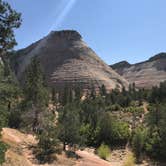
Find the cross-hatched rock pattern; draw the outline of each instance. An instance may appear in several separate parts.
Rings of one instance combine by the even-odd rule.
[[[157,86],[161,83],[160,82],[166,81],[166,53],[161,53],[152,57],[148,60],[140,63],[134,64],[132,64],[132,65],[125,61],[120,62],[111,66],[112,68],[127,80],[130,82],[128,83],[135,83],[137,88],[144,88],[148,89],[154,87],[152,86]]]
[[[88,46],[83,40],[81,36],[78,32],[70,30],[64,31],[53,31],[47,36],[26,48],[21,50],[17,51],[15,56],[12,61],[12,65],[17,77],[20,81],[24,80],[25,70],[31,61],[32,57],[36,56],[40,60],[41,64],[48,86],[53,87],[60,88],[64,88],[64,86],[74,86],[79,84],[85,90],[89,90],[93,86],[97,89],[104,84],[107,90],[111,90],[117,87],[117,88],[128,87],[128,82],[105,63],[100,59],[92,49],[88,47]]]

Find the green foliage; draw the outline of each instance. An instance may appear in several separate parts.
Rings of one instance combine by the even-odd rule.
[[[10,114],[11,114],[13,110],[17,105],[19,101],[18,102],[19,95],[20,97],[21,92],[16,82],[12,80],[12,75],[5,76],[3,75],[4,71],[4,65],[0,65],[0,131],[2,127],[6,127],[8,126]]]
[[[11,109],[17,102],[16,102],[18,98],[17,99],[19,92],[20,94],[19,89],[11,72],[8,60],[8,56],[7,52],[11,50],[16,44],[16,42],[14,34],[14,29],[18,28],[20,26],[21,22],[21,14],[12,9],[10,5],[6,2],[2,0],[0,0],[0,133],[2,128],[2,127],[6,127],[8,122],[8,118],[9,112]],[[1,142],[0,143],[0,163],[1,165],[4,161],[5,153],[7,149],[7,146]]]
[[[81,140],[81,144],[90,146],[94,145],[93,146],[98,144],[99,140],[98,142],[98,138],[100,131],[100,127],[97,125],[94,129],[89,123],[87,124],[82,124],[80,130]]]
[[[159,103],[166,102],[166,81],[162,82],[161,82],[159,87],[153,87],[149,94],[149,95],[148,99],[150,103]]]
[[[32,59],[31,63],[27,69],[26,73],[26,77],[25,92],[26,100],[34,102],[32,103],[37,106],[37,105],[42,107],[46,105],[48,101],[48,93],[46,88],[45,87],[44,82],[44,78],[42,72],[41,66],[39,61],[36,57]]]
[[[39,131],[37,135],[38,140],[37,153],[36,157],[40,162],[41,163],[50,162],[53,158],[52,159],[52,154],[55,153],[57,144],[58,143],[57,136],[57,130],[54,123],[55,119],[52,117],[54,116],[49,113],[45,112],[46,113],[42,115],[42,119],[40,121],[40,127]]]
[[[98,139],[97,138],[100,130],[99,123],[100,114],[104,111],[104,102],[102,98],[101,97],[97,97],[94,99],[86,99],[81,105],[81,110],[80,114],[82,127],[84,132],[81,133],[85,138],[86,141],[85,141],[87,145],[96,145],[98,141]]]
[[[105,145],[106,144],[101,144],[99,148],[97,149],[97,153],[99,156],[101,158],[105,160],[110,156],[111,152],[109,146]]]
[[[44,84],[44,79],[43,77],[41,68],[40,63],[36,57],[32,59],[31,63],[27,69],[26,74],[26,82],[24,92],[25,96],[25,100],[29,106],[33,111],[34,113],[33,122],[33,126],[32,128],[34,132],[36,131],[39,125],[38,119],[39,117],[40,112],[47,106],[48,102],[48,92]]]
[[[110,114],[108,113],[102,113],[104,114],[100,115],[100,119],[99,128],[100,126],[99,138],[98,138],[100,143],[103,142],[105,142],[107,144],[114,145],[118,145],[125,144],[130,136],[129,127],[127,123],[118,121],[117,119]]]
[[[102,96],[106,96],[107,93],[105,85],[102,85],[100,88],[100,95]]]
[[[38,141],[39,139],[37,150],[37,154],[36,156],[38,160],[39,160],[41,164],[48,162],[51,162],[49,161],[53,160],[52,155],[53,154],[56,152],[56,147],[58,142],[57,139],[57,134],[55,126],[47,125],[47,128],[42,130],[38,136]],[[50,123],[49,121],[48,123]]]
[[[16,28],[20,28],[19,27],[21,23],[21,18],[20,20],[21,14],[12,9],[10,5],[2,0],[0,0],[0,32],[0,36],[1,40],[0,41],[0,54],[2,55],[3,52],[12,49],[13,47],[16,43],[15,37],[14,35],[14,31],[12,31]]]
[[[145,109],[141,106],[137,107],[139,106],[135,106],[134,108],[134,106],[130,106],[130,107],[123,108],[123,111],[126,112],[134,113],[135,115],[139,115],[143,114],[144,110]]]
[[[132,140],[132,148],[135,154],[137,161],[139,161],[142,153],[143,153],[145,149],[143,148],[145,148],[145,144],[147,137],[147,130],[142,128],[137,128],[136,130],[135,128],[134,134]]]
[[[7,145],[6,145],[2,142],[0,140],[0,164],[2,164],[5,160],[5,153],[7,150]]]
[[[83,95],[83,93],[82,88],[80,84],[79,84],[75,87],[74,92],[75,90],[75,99],[76,101],[80,101],[80,100]]]
[[[164,104],[157,104],[155,105],[151,105],[149,108],[149,114],[147,115],[148,129],[149,127],[148,133],[148,137],[146,145],[146,152],[151,156],[158,159],[162,159],[161,160],[166,158],[166,140],[165,142],[166,135],[166,105]]]
[[[121,144],[126,144],[129,138],[130,138],[130,134],[129,127],[128,123],[124,122],[121,122],[117,120],[115,122],[114,120],[113,131],[113,137],[114,135],[113,139],[114,137],[113,142],[115,142]]]
[[[110,112],[117,111],[121,111],[122,109],[122,107],[120,105],[116,104],[112,105],[110,105],[105,109],[108,111],[112,111]]]
[[[156,158],[157,156],[162,157],[160,156],[159,155],[161,150],[162,150],[163,146],[162,148],[160,144],[161,140],[160,136],[157,130],[155,129],[149,133],[149,135],[146,145],[145,149],[146,147],[146,152],[153,157],[154,157]]]
[[[8,117],[9,113],[7,112],[6,108],[1,105],[0,106],[0,130],[1,132],[1,128],[6,127],[8,124]]]
[[[80,140],[80,134],[79,129],[80,131],[80,125],[79,108],[75,104],[71,103],[72,104],[68,104],[63,108],[59,110],[59,120],[58,118],[59,135],[58,135],[60,140],[62,141],[64,146],[64,151],[67,144],[73,146],[75,144],[79,144]]]
[[[61,91],[60,96],[60,103],[64,106],[69,103],[73,102],[74,100],[73,89],[70,87],[66,85],[65,86],[63,91]]]
[[[0,65],[0,105],[6,106],[9,112],[12,108],[13,107],[18,104],[18,99],[21,94],[20,88],[19,87],[14,78],[14,75],[13,77],[11,72],[10,75],[6,76],[3,75],[4,71],[4,65]]]
[[[124,87],[122,92],[119,91],[119,89],[115,89],[110,92],[112,93],[107,94],[106,97],[106,104],[109,105],[118,105],[122,107],[128,107],[130,105],[131,99],[132,96],[131,96],[130,92],[126,91]]]

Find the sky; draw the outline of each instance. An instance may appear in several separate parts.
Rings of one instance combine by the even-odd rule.
[[[22,26],[15,32],[18,45],[14,49],[21,49],[42,38],[48,34],[51,30],[63,30],[68,29],[77,30],[82,35],[83,39],[97,54],[100,57],[108,64],[112,64],[120,61],[125,60],[131,63],[134,63],[146,60],[150,57],[160,52],[166,52],[166,0],[7,0],[13,8],[22,13]]]

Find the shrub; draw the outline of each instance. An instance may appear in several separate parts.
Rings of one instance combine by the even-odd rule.
[[[110,149],[107,145],[103,144],[102,143],[98,149],[97,148],[97,153],[99,156],[101,158],[105,160],[110,156]]]
[[[1,128],[6,127],[8,124],[8,113],[4,107],[3,109],[3,107],[0,103],[0,131],[1,129]]]
[[[120,122],[117,118],[112,116],[111,114],[107,113],[103,113],[103,115],[100,115],[100,119],[99,124],[100,129],[98,137],[99,145],[103,142],[109,145],[123,145],[127,143],[127,141],[130,137],[129,125],[125,122]]]
[[[4,143],[0,142],[0,164],[2,164],[5,160],[5,153],[7,149],[7,147]]]
[[[121,145],[125,145],[130,137],[130,134],[129,127],[128,123],[124,122],[116,121],[114,121],[113,126],[113,138],[112,140],[114,144]]]
[[[138,115],[142,114],[144,111],[143,107],[139,107],[129,106],[131,107],[127,107],[123,109],[124,112],[128,112],[137,114]]]
[[[124,162],[123,166],[134,166],[135,164],[135,158],[132,152],[128,153]]]
[[[147,136],[147,130],[145,129],[139,128],[138,127],[135,131],[134,135],[132,139],[132,147],[134,152],[136,156],[137,161],[139,162],[142,152],[143,153],[145,145],[145,143]]]
[[[122,109],[122,107],[120,105],[116,104],[112,105],[110,105],[105,109],[108,111],[112,111],[110,112],[117,111],[121,111]]]

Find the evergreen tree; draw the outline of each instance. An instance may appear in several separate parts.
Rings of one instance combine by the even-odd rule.
[[[59,126],[59,138],[63,143],[63,149],[66,150],[66,145],[74,146],[72,145],[77,144],[80,142],[80,134],[79,132],[80,128],[80,124],[79,109],[76,105],[72,103],[73,104],[68,104],[63,108],[59,111],[58,128]]]
[[[107,93],[105,85],[103,84],[100,88],[100,95],[102,96],[106,96]]]
[[[37,134],[38,141],[37,152],[37,156],[36,156],[40,162],[41,163],[43,163],[51,161],[53,158],[52,159],[52,154],[55,153],[58,142],[57,135],[57,129],[55,125],[55,115],[50,112],[46,111],[43,111],[42,114],[41,119],[40,117],[39,123],[40,127],[39,128],[39,132]]]
[[[20,94],[21,96],[21,91],[19,87],[17,82],[16,82],[14,77],[11,72],[10,75],[6,76],[4,76],[5,68],[4,64],[0,64],[0,104],[2,104],[6,107],[7,107],[8,112],[9,110],[10,112],[17,103],[18,105],[19,99]]]
[[[38,126],[38,118],[39,114],[47,104],[48,100],[48,93],[46,87],[44,87],[44,84],[43,77],[40,65],[40,63],[37,59],[36,57],[32,59],[31,63],[28,68],[26,72],[26,78],[25,91],[26,101],[31,102],[33,111],[34,111],[33,129],[33,131],[35,131],[37,126]]]
[[[141,128],[137,128],[135,131],[134,135],[132,139],[132,146],[133,150],[135,153],[137,161],[139,162],[141,158],[141,156],[143,153],[145,149],[145,144],[147,136],[147,131],[145,129]]]
[[[83,94],[82,92],[81,85],[79,84],[77,85],[76,86],[74,90],[75,94],[75,99],[76,101],[80,101],[81,98]]]
[[[10,111],[12,106],[18,98],[18,87],[13,80],[13,76],[11,75],[8,57],[7,58],[8,53],[13,47],[16,43],[15,37],[14,34],[14,29],[19,27],[21,23],[20,15],[21,17],[21,15],[11,8],[11,7],[8,3],[1,0],[0,1],[0,133],[3,126],[4,128],[7,124],[8,118],[6,109],[6,105],[9,112]],[[7,146],[3,144],[5,143],[0,142],[0,165],[4,162],[5,158],[5,153],[7,149]]]
[[[70,85],[65,85],[64,88],[65,89],[60,92],[60,96],[58,97],[60,97],[60,101],[61,105],[65,106],[65,105],[74,101],[74,96],[72,87],[68,86]]]
[[[96,90],[94,86],[91,87],[90,95],[90,99],[93,99],[93,101],[96,97]]]
[[[21,14],[12,9],[10,5],[6,2],[2,0],[0,0],[0,56],[3,60],[6,53],[6,52],[13,48],[14,45],[16,45],[16,42],[14,34],[14,29],[19,28],[21,24]]]

